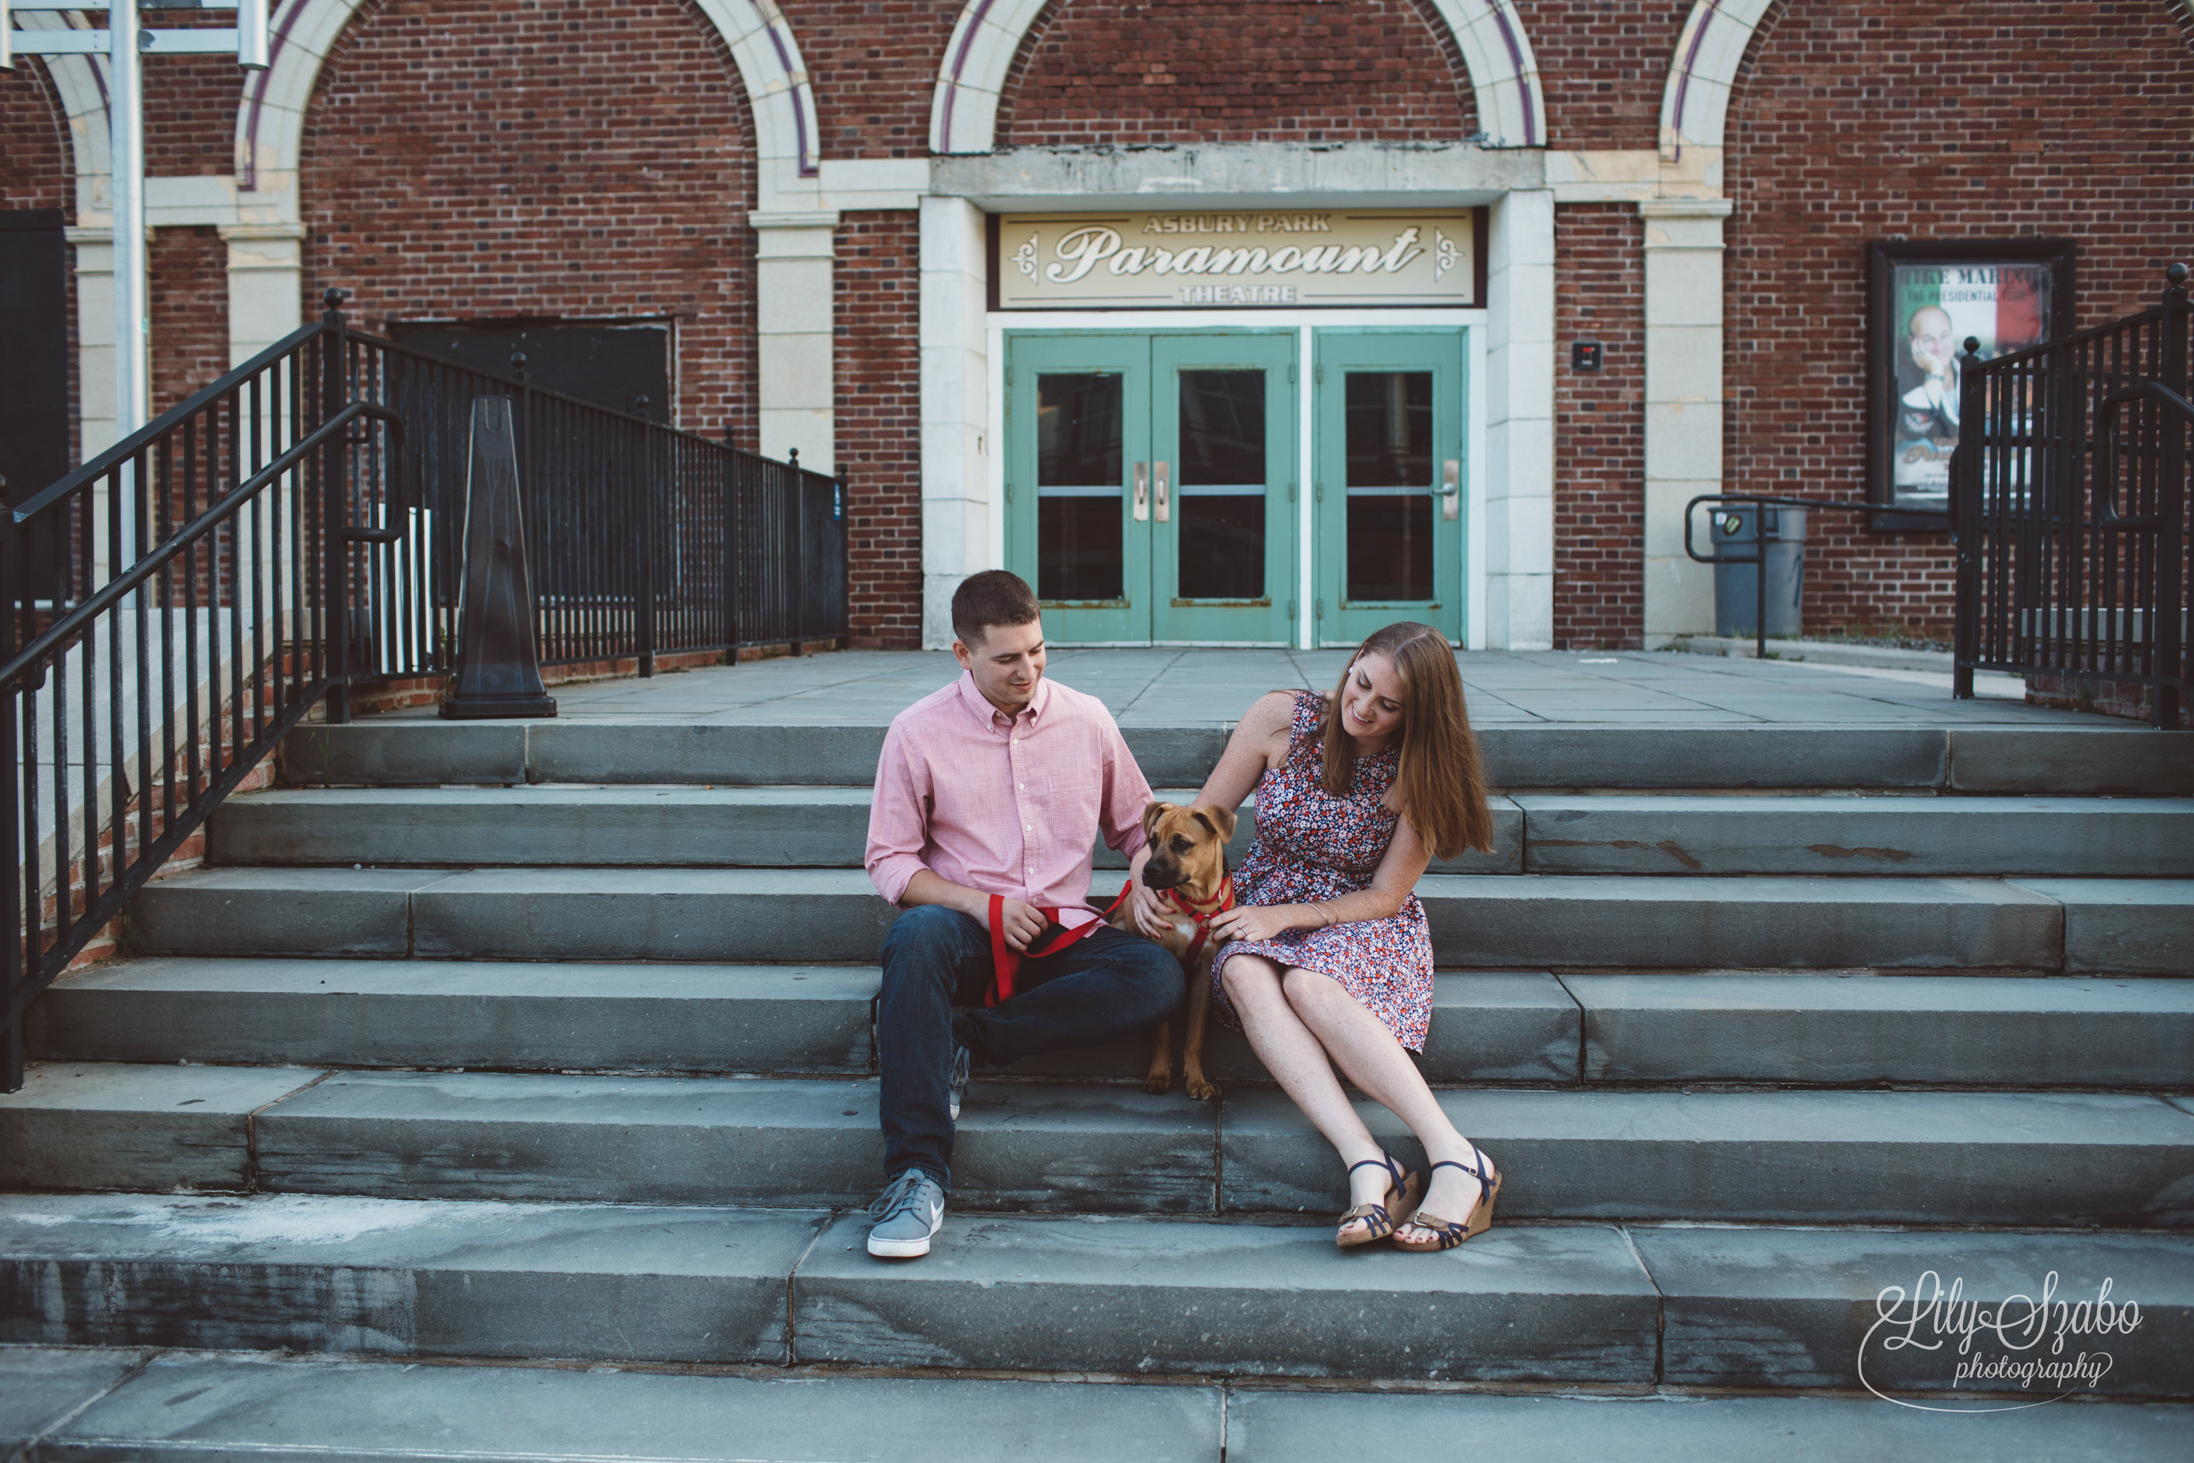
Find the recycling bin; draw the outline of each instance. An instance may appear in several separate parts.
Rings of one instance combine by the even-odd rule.
[[[1802,635],[1802,606],[1807,510],[1732,501],[1714,505],[1709,543],[1717,560],[1732,554],[1750,558],[1764,549],[1764,563],[1714,563],[1716,634],[1721,637],[1753,638],[1757,637],[1757,576],[1764,567],[1767,576],[1765,602],[1766,636],[1795,639]]]

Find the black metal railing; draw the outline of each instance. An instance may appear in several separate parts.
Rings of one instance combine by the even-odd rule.
[[[1952,516],[1957,545],[1956,696],[1971,697],[1975,669],[2057,677],[2072,686],[2144,687],[2155,727],[2176,728],[2191,694],[2186,618],[2189,553],[2186,488],[2194,409],[2188,398],[2190,315],[2186,266],[2174,264],[2159,306],[2101,327],[1984,362],[1969,339],[1963,365],[1960,444],[1952,466]]]
[[[447,674],[453,667],[472,401],[483,394],[516,396],[523,495],[545,661],[633,661],[644,675],[662,653],[842,637],[847,632],[844,485],[825,476],[349,331],[332,292],[327,313],[0,518],[0,737],[16,746],[17,769],[0,790],[12,836],[0,872],[14,921],[0,964],[0,1091],[22,1086],[22,1018],[31,1003],[317,702],[345,721],[352,689],[395,678]]]

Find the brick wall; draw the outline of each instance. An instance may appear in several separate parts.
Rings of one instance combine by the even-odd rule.
[[[712,26],[685,0],[630,0],[612,21],[584,0],[387,0],[354,19],[324,72],[308,118],[304,162],[308,319],[329,283],[354,291],[354,317],[375,330],[393,318],[668,317],[674,321],[676,424],[754,446],[753,243],[744,217],[754,198],[752,128],[742,83]]]
[[[0,209],[69,209],[73,218],[74,199],[67,142],[67,117],[45,73],[43,63],[35,58],[20,58],[14,71],[0,73]]]
[[[1557,258],[1555,396],[1555,645],[1556,649],[1635,648],[1642,644],[1644,318],[1642,221],[1631,204],[1561,206],[1556,212]],[[1580,374],[1569,367],[1568,343],[1581,338],[1597,339],[1604,346],[1601,372]]]
[[[926,157],[930,112],[939,64],[962,6],[954,0],[802,0],[784,7],[819,95],[820,128],[827,157],[839,158]]]
[[[153,310],[151,358],[152,412],[157,416],[229,370],[226,246],[213,226],[157,229],[150,255],[150,293]]]
[[[1430,6],[1406,0],[1172,0],[1161,8],[1122,0],[1075,0],[1053,6],[1028,34],[1001,101],[997,132],[1000,147],[1108,143],[1412,141],[1455,140],[1476,130],[1467,71]]]
[[[1516,0],[1515,8],[1528,33],[1538,65],[1551,147],[1582,150],[1657,148],[1659,112],[1670,59],[1692,6],[1691,0]]]
[[[836,464],[849,481],[849,588],[852,643],[856,646],[911,649],[920,643],[922,596],[919,402],[919,223],[914,211],[845,213],[837,234],[835,277],[835,362]]]
[[[146,174],[147,178],[233,173],[239,100],[247,73],[237,66],[233,51],[222,54],[148,55],[143,64]],[[145,13],[146,26],[162,30],[196,28],[234,28],[237,16],[233,10],[210,11],[166,10]]]
[[[1741,72],[1730,112],[1728,184],[1736,205],[1725,257],[1727,394],[1725,476],[1728,486],[1856,499],[1864,487],[1864,241],[1902,235],[1914,240],[2039,235],[2079,240],[2078,325],[2093,325],[2154,303],[2166,262],[2193,255],[2194,53],[2186,23],[2166,0],[1792,0],[1771,10]],[[1872,621],[1948,629],[1953,561],[1941,535],[1873,535],[1840,522],[1815,514],[1807,607],[1809,629]]]

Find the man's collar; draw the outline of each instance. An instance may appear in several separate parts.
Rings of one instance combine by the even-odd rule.
[[[984,726],[994,725],[994,718],[1007,715],[987,699],[977,686],[971,671],[964,670],[957,684],[962,701]],[[1039,680],[1029,706],[1025,709],[1030,719],[1032,727],[1040,721],[1051,700],[1051,684],[1047,675]]]

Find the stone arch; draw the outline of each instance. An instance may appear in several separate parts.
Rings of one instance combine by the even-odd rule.
[[[299,222],[301,205],[298,183],[307,113],[324,64],[353,15],[367,0],[280,0],[272,18],[270,66],[245,85],[238,112],[235,167],[240,193],[268,195],[268,222]],[[820,173],[821,148],[814,92],[788,22],[773,0],[693,0],[731,51],[750,103],[763,193],[812,191]]]
[[[1659,131],[1660,149],[1667,160],[1678,161],[1686,145],[1715,148],[1724,147],[1728,107],[1740,69],[1756,31],[1774,0],[1696,0],[1673,52],[1664,92]],[[2183,23],[2194,22],[2194,0],[2167,0],[2167,8],[2179,11]]]
[[[1740,68],[1755,31],[1774,0],[1696,0],[1673,52],[1664,92],[1659,131],[1660,150],[1668,161],[1680,160],[1684,146],[1716,148],[1723,147],[1728,107]]]
[[[1024,40],[1052,0],[967,0],[940,61],[933,99],[930,144],[932,154],[986,153],[994,149],[999,103]],[[1512,0],[1431,0],[1450,32],[1470,74],[1480,126],[1492,147],[1543,147],[1546,135],[1544,103],[1534,53]]]
[[[111,159],[103,65],[91,55],[65,54],[39,57],[68,120],[64,136],[74,188],[71,210],[79,219],[87,212],[105,212],[111,209],[110,181]],[[59,12],[20,11],[15,18],[23,29],[69,28],[66,19]]]

